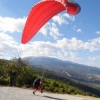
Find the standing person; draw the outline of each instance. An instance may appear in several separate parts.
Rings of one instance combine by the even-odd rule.
[[[44,78],[39,79],[41,78],[37,78],[33,83],[34,91],[33,89],[33,93],[35,96],[35,92],[38,90],[41,90],[41,93],[43,93],[42,90],[42,84],[44,80]]]

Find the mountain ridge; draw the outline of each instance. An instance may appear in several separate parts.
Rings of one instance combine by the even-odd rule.
[[[69,61],[63,61],[59,59],[47,57],[36,57],[30,56],[32,57],[27,57],[23,59],[26,60],[27,60],[29,65],[34,66],[40,67],[41,69],[41,67],[51,71],[53,71],[62,75],[78,81],[83,82],[89,83],[91,84],[100,85],[100,80],[99,82],[100,78],[100,68],[94,67],[89,66],[76,63]]]

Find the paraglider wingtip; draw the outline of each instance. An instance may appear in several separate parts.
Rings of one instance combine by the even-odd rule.
[[[72,4],[74,3],[69,3],[67,11],[68,13],[74,15],[78,14],[81,10],[81,8],[79,4],[76,3]]]
[[[21,41],[22,44],[25,44],[28,43],[22,40]]]

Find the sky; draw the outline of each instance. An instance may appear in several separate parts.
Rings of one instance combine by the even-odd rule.
[[[24,44],[21,43],[21,39],[25,23],[27,19],[28,15],[30,11],[34,5],[41,1],[42,0],[0,0],[0,58],[3,59],[8,59],[10,60],[15,57],[19,57],[24,58],[22,57],[36,56],[40,56],[51,57],[59,59],[66,61],[70,61],[81,64],[87,65],[92,67],[96,67],[100,68],[100,10],[100,0],[73,0],[81,6],[81,12],[76,15],[72,15],[68,14],[66,10],[56,15],[45,24],[37,33],[28,43]]]

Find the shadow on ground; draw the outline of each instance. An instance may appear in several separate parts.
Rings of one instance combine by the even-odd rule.
[[[53,97],[44,95],[45,96],[41,96],[42,97],[48,98],[56,100],[68,100],[66,99],[57,98]],[[34,95],[36,96],[40,96],[40,95]]]
[[[64,99],[56,98],[48,96],[44,96],[42,97],[49,98],[56,100],[66,100],[68,99]]]

